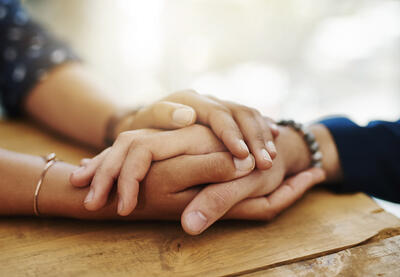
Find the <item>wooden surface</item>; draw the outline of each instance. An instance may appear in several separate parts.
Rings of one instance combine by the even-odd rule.
[[[91,276],[113,275],[126,276],[216,276],[249,273],[264,273],[268,270],[280,270],[281,266],[328,255],[346,249],[357,249],[352,247],[366,241],[384,230],[400,230],[400,221],[380,208],[365,194],[343,195],[335,195],[326,191],[317,189],[310,192],[299,202],[272,222],[268,223],[239,221],[219,222],[201,236],[193,237],[184,234],[178,222],[94,222],[69,219],[0,218],[0,276],[28,275],[33,276],[74,276],[78,275]],[[63,160],[76,163],[81,157],[90,155],[90,153],[75,146],[69,145],[22,123],[10,123],[0,122],[0,147],[21,152],[42,155],[52,151],[56,152]],[[283,268],[280,277],[292,272]]]
[[[267,270],[245,275],[247,277],[272,277],[291,276],[296,277],[319,276],[331,277],[338,276],[367,277],[371,276],[400,277],[400,236],[395,236],[389,238],[348,249],[332,254],[313,259],[281,266]]]

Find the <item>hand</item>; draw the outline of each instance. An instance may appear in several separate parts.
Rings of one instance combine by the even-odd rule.
[[[254,170],[250,175],[231,181],[220,183],[216,183],[209,185],[199,192],[196,196],[186,208],[182,215],[182,226],[187,233],[194,235],[201,233],[217,220],[225,216],[229,217],[232,216],[228,211],[235,212],[239,212],[235,206],[247,205],[248,209],[243,209],[240,213],[250,219],[268,219],[289,205],[303,192],[313,184],[323,181],[325,177],[324,172],[320,169],[311,169],[307,171],[289,179],[284,182],[285,176],[289,176],[305,170],[310,165],[310,156],[309,151],[302,137],[295,131],[289,128],[280,128],[280,135],[277,141],[277,149],[281,153],[276,159],[271,169],[267,171]],[[265,209],[273,203],[275,207],[270,214],[266,213],[262,215],[252,212],[258,209]],[[272,194],[266,198],[258,198],[268,194]],[[280,186],[283,182],[284,186]]]
[[[136,206],[139,187],[139,183],[143,180],[153,161],[159,161],[181,155],[190,155],[211,153],[223,151],[226,149],[212,133],[209,129],[200,125],[195,125],[186,128],[170,131],[162,131],[147,129],[123,132],[118,137],[113,146],[105,150],[94,158],[90,160],[84,160],[82,167],[71,175],[70,181],[74,186],[83,187],[90,184],[91,189],[85,200],[85,206],[88,210],[95,211],[105,206],[109,195],[115,180],[118,180],[118,214],[124,216],[129,215]],[[231,161],[241,172],[233,178],[238,178],[250,173],[254,168],[254,159],[251,154],[244,159],[240,160],[235,158]],[[179,175],[180,173],[177,167],[173,173]]]
[[[155,162],[148,174],[141,184],[141,190],[139,194],[139,202],[136,211],[125,219],[149,219],[178,220],[186,206],[195,198],[202,189],[199,185],[214,182],[224,182],[237,177],[240,172],[233,166],[231,153],[223,152],[200,155],[185,155],[159,162]],[[315,184],[323,181],[324,177],[324,173],[322,169],[313,168],[297,174],[287,179],[271,195],[246,199],[233,206],[224,216],[223,219],[268,220],[271,220],[278,214],[290,206]],[[177,168],[182,169],[179,174],[170,174]]]
[[[223,142],[230,152],[235,156],[242,159],[248,156],[249,152],[248,144],[256,160],[257,169],[269,169],[272,165],[272,161],[277,155],[273,139],[278,136],[279,132],[275,123],[270,118],[265,125],[265,120],[257,110],[241,105],[226,101],[221,101],[214,97],[201,95],[191,90],[173,93],[164,99],[149,106],[142,108],[134,115],[123,118],[116,127],[116,135],[124,131],[146,128],[167,129],[175,129],[189,126],[196,122],[209,126],[214,132]]]
[[[191,107],[196,111],[197,117],[197,122],[209,126],[232,154],[237,157],[243,159],[249,154],[249,148],[256,161],[256,165],[258,169],[269,169],[272,165],[272,160],[277,156],[276,148],[273,140],[279,133],[278,129],[271,119],[266,119],[255,109],[227,101],[223,101],[211,96],[201,95],[192,90],[188,90],[169,95],[163,100],[183,104]]]
[[[115,191],[111,193],[108,204],[102,209],[89,212],[82,204],[89,188],[83,188],[77,189],[72,187],[67,180],[70,172],[77,167],[60,162],[56,163],[48,173],[46,177],[46,183],[41,193],[40,210],[43,215],[62,216],[84,219],[108,219],[141,220],[146,219],[179,220],[184,209],[198,194],[202,188],[201,184],[225,182],[244,174],[234,165],[230,152],[217,152],[200,155],[183,155],[154,163],[145,178],[141,183],[138,205],[135,212],[125,217],[121,217],[116,214],[118,196]],[[269,220],[288,207],[297,199],[301,197],[304,192],[315,184],[322,181],[323,175],[321,169],[310,169],[289,178],[270,195],[246,199],[233,206],[221,219],[246,219]],[[174,174],[178,168],[180,174]]]

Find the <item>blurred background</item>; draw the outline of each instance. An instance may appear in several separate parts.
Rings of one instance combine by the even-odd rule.
[[[400,116],[400,1],[380,0],[289,0],[285,1],[273,0],[120,0],[116,1],[100,0],[51,0],[26,0],[25,4],[36,19],[69,43],[83,59],[109,87],[109,93],[117,102],[128,106],[149,103],[177,90],[193,88],[200,92],[235,101],[258,108],[265,114],[275,118],[294,118],[301,121],[310,121],[326,115],[345,114],[362,124],[371,119],[395,120]]]

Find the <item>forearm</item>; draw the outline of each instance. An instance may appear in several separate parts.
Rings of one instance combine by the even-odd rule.
[[[106,206],[100,210],[95,212],[86,210],[83,204],[84,199],[88,192],[89,188],[76,188],[71,185],[69,181],[70,175],[77,167],[73,165],[58,161],[48,170],[44,178],[38,197],[38,209],[41,216],[50,217],[65,217],[85,219],[119,219],[130,220],[150,218],[161,218],[163,214],[158,215],[153,209],[138,209],[128,217],[119,217],[116,212],[117,208],[116,194],[112,193]],[[0,215],[9,216],[30,215],[34,215],[33,207],[34,193],[39,179],[45,165],[44,159],[40,157],[22,154],[0,149]]]
[[[41,174],[45,165],[44,159],[40,157],[22,154],[0,149],[0,215],[33,215],[33,202],[35,189]],[[38,208],[40,213],[44,215],[81,217],[80,211],[84,212],[83,201],[87,189],[77,189],[72,187],[69,183],[69,173],[77,167],[75,166],[61,162],[56,162],[48,171],[44,179],[38,198]],[[103,215],[106,210],[99,214],[97,216]]]
[[[74,63],[60,66],[50,72],[48,77],[43,81],[37,84],[28,96],[25,102],[24,108],[26,112],[39,122],[64,135],[95,147],[102,147],[105,131],[105,127],[109,118],[117,109],[115,105],[105,98],[104,93],[104,89],[100,82],[94,79],[87,69],[80,64]]]

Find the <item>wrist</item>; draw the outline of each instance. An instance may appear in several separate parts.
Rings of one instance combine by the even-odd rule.
[[[279,127],[280,134],[277,140],[278,155],[282,155],[282,157],[285,169],[286,175],[292,175],[308,168],[311,166],[311,153],[307,144],[302,134],[289,127]],[[328,129],[323,124],[315,124],[308,127],[309,131],[313,133],[317,142],[318,142],[322,156],[322,160],[323,168],[327,176],[327,182],[338,182],[342,180],[342,172],[338,153],[336,145]]]
[[[73,186],[69,181],[71,173],[77,168],[76,166],[62,162],[57,162],[48,171],[44,180],[41,191],[39,195],[38,204],[40,215],[54,217],[63,217],[85,219],[113,219],[118,218],[116,211],[117,202],[115,193],[111,195],[107,205],[99,211],[94,212],[86,210],[83,203],[86,196],[89,190],[89,187],[79,188]]]
[[[278,155],[282,155],[285,171],[285,175],[292,175],[299,172],[304,170],[310,167],[311,161],[311,154],[309,150],[306,142],[301,134],[290,127],[279,127],[280,134],[277,140]]]
[[[339,156],[336,144],[329,130],[322,124],[315,124],[310,126],[310,130],[312,131],[316,138],[316,139],[320,146],[320,150],[323,155],[323,168],[326,173],[327,182],[340,182],[342,179],[342,171],[340,163]]]
[[[125,110],[117,112],[110,116],[107,122],[105,130],[104,139],[104,144],[107,146],[111,146],[120,133],[127,131],[132,129],[133,121],[136,114],[139,110],[140,109],[133,109],[131,110]]]

